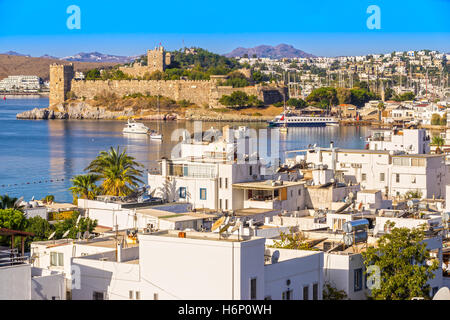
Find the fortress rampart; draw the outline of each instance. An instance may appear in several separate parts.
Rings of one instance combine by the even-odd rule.
[[[283,101],[283,94],[287,97],[286,88],[275,86],[271,87],[258,85],[241,88],[233,88],[229,86],[218,86],[218,81],[224,76],[211,76],[211,80],[74,80],[74,74],[73,65],[64,66],[62,65],[52,65],[50,68],[50,105],[62,103],[67,99],[67,93],[70,91],[77,98],[93,99],[95,96],[102,95],[106,93],[114,93],[119,97],[130,94],[137,93],[165,96],[176,101],[185,100],[200,106],[220,107],[219,99],[224,95],[229,95],[235,91],[241,91],[245,92],[249,95],[255,95],[266,104],[271,104],[279,101]]]

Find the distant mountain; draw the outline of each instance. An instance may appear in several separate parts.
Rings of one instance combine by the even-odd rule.
[[[60,59],[57,57],[51,56],[47,54],[40,56],[40,58],[53,59]]]
[[[97,52],[92,52],[88,53],[80,52],[80,53],[70,56],[68,56],[60,58],[60,60],[72,61],[87,62],[107,62],[122,63],[126,63],[131,61],[137,58],[139,56],[132,57],[126,56],[110,55]]]
[[[8,55],[17,56],[32,57],[29,55],[23,54],[13,51],[9,51],[1,54]]]
[[[246,48],[240,47],[235,49],[231,52],[224,55],[227,57],[243,57],[246,53],[251,58],[255,53],[258,58],[293,58],[298,57],[305,58],[316,57],[313,55],[305,52],[301,50],[295,48],[291,45],[284,44],[280,44],[276,46],[262,45],[252,48]]]

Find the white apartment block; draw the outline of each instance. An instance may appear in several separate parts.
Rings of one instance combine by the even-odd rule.
[[[306,153],[306,161],[318,164],[325,164],[341,172],[344,176],[344,181],[352,181],[355,183],[360,183],[362,189],[380,190],[385,194],[392,196],[404,195],[407,191],[414,190],[419,190],[422,194],[422,198],[443,198],[446,179],[446,168],[443,155],[419,154],[404,154],[400,152],[377,150],[341,149],[325,149],[317,148]]]
[[[426,154],[430,152],[430,139],[425,129],[402,129],[398,130],[384,129],[370,129],[370,135],[367,140],[369,145],[369,150],[373,150],[402,151],[409,154]]]
[[[72,299],[134,299],[161,300],[176,299],[209,300],[213,299],[234,300],[261,300],[265,299],[282,300],[322,300],[323,280],[323,252],[265,248],[265,239],[256,237],[243,237],[237,238],[233,235],[223,239],[216,233],[161,231],[147,234],[139,234],[139,258],[134,258],[125,251],[135,249],[118,249],[122,252],[116,256],[113,251],[101,259],[99,255],[86,256],[73,259],[73,265],[79,268],[81,277],[79,289],[72,290]]]
[[[32,92],[36,92],[41,89],[42,81],[38,76],[19,75],[17,76],[10,76],[1,80],[0,81],[0,91],[9,91]]]

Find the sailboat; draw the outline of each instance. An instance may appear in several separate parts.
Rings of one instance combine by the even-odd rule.
[[[159,125],[160,117],[160,110],[159,97],[159,93],[157,97],[158,115],[157,120],[158,126],[157,124],[158,130],[159,131],[152,131],[150,134],[150,139],[155,140],[162,140],[162,135],[161,130]]]

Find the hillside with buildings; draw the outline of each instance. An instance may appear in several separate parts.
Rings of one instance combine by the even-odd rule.
[[[48,81],[50,78],[49,66],[54,63],[63,64],[68,64],[71,62],[62,61],[58,59],[38,58],[26,56],[0,54],[0,80],[11,75],[32,75],[40,77],[43,81]],[[77,71],[85,72],[88,70],[95,68],[101,68],[113,66],[116,63],[106,62],[82,62],[74,61],[73,64]]]

